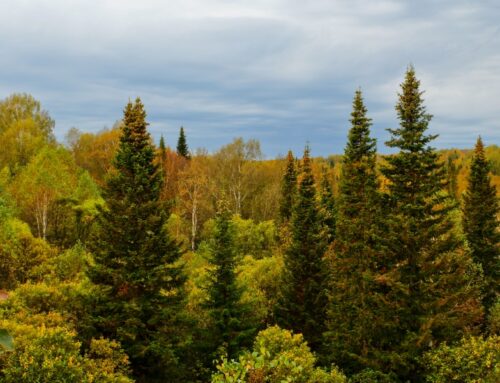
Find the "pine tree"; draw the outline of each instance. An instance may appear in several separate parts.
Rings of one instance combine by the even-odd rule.
[[[380,368],[379,360],[391,333],[391,320],[386,319],[387,310],[381,298],[383,290],[376,281],[380,274],[381,250],[380,236],[381,228],[379,185],[376,169],[376,141],[370,135],[371,119],[367,117],[367,110],[363,102],[362,94],[359,89],[355,94],[350,122],[351,126],[344,155],[337,202],[337,231],[332,251],[328,258],[330,262],[331,278],[329,293],[328,326],[326,337],[331,359],[350,372],[358,372],[366,368]]]
[[[390,341],[399,346],[394,349],[395,357],[390,362],[390,368],[396,370],[400,377],[415,381],[423,379],[416,360],[425,349],[444,340],[452,341],[458,338],[481,318],[481,310],[477,300],[477,283],[473,276],[474,270],[471,258],[464,252],[462,244],[455,232],[450,213],[453,206],[446,191],[446,172],[444,166],[439,162],[437,152],[428,144],[437,137],[426,133],[431,117],[426,111],[414,69],[410,67],[402,84],[396,109],[401,127],[389,130],[392,137],[386,144],[390,147],[400,149],[399,153],[386,158],[387,165],[381,169],[388,181],[387,210],[384,216],[389,226],[387,236],[388,258],[384,263],[388,270],[381,280],[386,284],[388,291],[385,298],[394,305],[394,314],[400,330]]]
[[[177,144],[177,154],[187,159],[190,159],[190,155],[185,134],[184,129],[182,126],[180,129],[179,136]]]
[[[184,303],[183,287],[185,280],[181,267],[176,264],[180,254],[179,247],[169,236],[165,229],[167,214],[159,199],[161,186],[161,176],[154,162],[154,148],[147,130],[146,115],[143,104],[138,98],[133,104],[129,102],[124,111],[124,118],[119,147],[114,162],[116,171],[108,181],[104,191],[106,206],[101,212],[99,223],[100,231],[93,245],[94,263],[88,272],[90,279],[98,288],[100,294],[94,308],[98,335],[119,340],[130,358],[137,381],[176,381],[175,375],[178,370],[178,357],[175,345],[179,340],[180,325],[178,319]]]
[[[249,310],[241,301],[242,289],[237,285],[235,269],[237,265],[237,261],[233,239],[233,229],[231,223],[229,211],[224,202],[220,204],[215,223],[215,233],[211,249],[211,257],[208,261],[212,267],[209,271],[208,301],[204,304],[213,322],[213,326],[209,329],[212,346],[212,360],[216,359],[221,351],[225,353],[228,358],[235,358],[242,348],[250,346],[255,329],[249,319]]]
[[[487,311],[495,301],[500,292],[500,237],[498,217],[500,210],[495,186],[491,184],[490,169],[490,164],[485,156],[483,142],[479,136],[476,144],[469,177],[467,190],[464,197],[463,214],[463,227],[474,261],[482,266],[485,279],[485,289],[483,302]]]
[[[335,237],[336,227],[336,214],[335,199],[333,193],[332,187],[329,179],[328,174],[326,167],[323,168],[323,169],[320,187],[320,209],[324,227],[324,235],[327,243],[332,243]]]
[[[280,212],[280,217],[282,222],[284,223],[289,221],[292,214],[292,210],[294,203],[297,191],[297,171],[295,165],[295,159],[291,150],[288,151],[288,152],[285,172],[283,176],[281,189]]]
[[[276,311],[277,322],[280,326],[303,334],[313,350],[318,350],[321,345],[322,332],[324,327],[326,298],[325,293],[325,287],[326,271],[323,258],[326,248],[326,242],[322,235],[322,223],[316,197],[315,181],[312,172],[308,146],[306,147],[301,166],[302,173],[299,181],[297,195],[290,222],[291,242],[284,254],[284,268],[282,282],[282,290]]]
[[[160,138],[159,147],[161,152],[165,152],[166,151],[166,147],[165,142],[163,135],[162,134]]]

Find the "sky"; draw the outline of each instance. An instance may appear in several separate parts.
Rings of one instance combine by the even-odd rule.
[[[236,137],[258,139],[267,158],[285,154],[290,148],[299,154],[308,142],[314,156],[342,153],[345,146],[354,91],[361,87],[380,153],[388,153],[384,143],[389,137],[386,128],[395,128],[398,124],[394,108],[406,68],[412,63],[420,80],[428,112],[434,115],[429,132],[439,134],[433,145],[438,148],[471,148],[479,134],[487,144],[500,144],[500,1],[496,0],[418,0],[364,0],[247,0],[1,0],[0,8],[0,99],[14,92],[31,93],[56,121],[55,135],[62,141],[69,128],[76,127],[82,131],[95,132],[112,125],[121,118],[125,104],[139,95],[146,107],[151,132],[156,141],[163,134],[168,145],[175,146],[180,125],[184,126],[190,148],[203,147],[213,152]]]

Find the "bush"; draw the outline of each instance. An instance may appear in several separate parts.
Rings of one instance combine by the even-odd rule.
[[[212,376],[212,383],[247,382],[258,383],[262,382],[277,383],[287,382],[302,383],[347,383],[346,377],[334,367],[330,372],[314,367],[316,360],[303,338],[301,334],[293,334],[287,330],[283,330],[275,325],[259,333],[255,341],[252,352],[247,352],[241,355],[238,361],[231,361],[223,360],[221,364],[217,366],[218,372]]]
[[[425,354],[423,358],[423,367],[427,371],[426,378],[428,382],[437,383],[457,382],[466,383],[474,383],[478,382],[493,383],[500,381],[500,336],[493,335],[485,339],[478,337],[474,337],[464,338],[457,346],[450,346],[444,343],[436,349]]]

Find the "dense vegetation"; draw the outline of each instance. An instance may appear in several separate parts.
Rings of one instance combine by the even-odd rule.
[[[27,94],[13,94],[0,103],[0,382],[332,382],[498,382],[500,378],[500,299],[500,239],[499,222],[500,148],[477,140],[474,150],[434,150],[431,122],[414,69],[410,67],[402,83],[396,108],[400,127],[390,130],[387,145],[398,152],[387,156],[377,155],[377,141],[370,135],[371,120],[360,90],[355,92],[344,156],[313,158],[309,146],[299,161],[290,150],[285,158],[264,161],[258,141],[237,138],[214,153],[188,150],[189,131],[181,127],[178,139],[162,136],[157,148],[148,132],[145,107],[139,98],[125,106],[123,119],[112,128],[93,134],[70,129],[63,145],[53,135],[54,122],[37,100]]]

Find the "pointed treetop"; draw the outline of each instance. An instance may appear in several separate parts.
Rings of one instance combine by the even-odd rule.
[[[348,135],[348,142],[345,151],[345,156],[348,161],[353,162],[359,162],[363,156],[367,156],[374,155],[376,151],[376,140],[370,137],[370,127],[372,124],[371,119],[367,117],[367,110],[364,104],[361,90],[357,89],[353,101],[353,109],[351,113],[351,128]]]
[[[189,159],[190,157],[189,150],[184,130],[184,129],[181,125],[180,129],[178,141],[177,146],[177,154],[185,158]]]
[[[484,147],[481,136],[478,136],[478,138],[475,147],[475,153],[476,157],[479,157],[484,158],[485,154],[484,151]]]
[[[166,147],[165,145],[165,141],[163,135],[161,135],[160,139],[159,146],[161,150],[161,151],[165,151]]]

